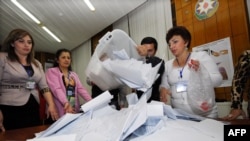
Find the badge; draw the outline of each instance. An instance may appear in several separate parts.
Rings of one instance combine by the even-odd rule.
[[[67,96],[74,96],[74,87],[72,86],[68,86],[67,89]]]
[[[176,91],[177,93],[182,92],[188,91],[187,90],[187,82],[185,81],[181,81],[177,83],[176,83],[175,87],[176,85]]]
[[[27,81],[26,84],[25,88],[28,89],[35,89],[35,82],[33,81]]]

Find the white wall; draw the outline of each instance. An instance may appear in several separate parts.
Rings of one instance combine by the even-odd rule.
[[[75,71],[78,75],[80,79],[80,80],[85,88],[87,88],[88,92],[91,93],[91,87],[87,85],[86,80],[85,70],[87,67],[89,61],[91,57],[91,43],[89,40],[82,45],[81,46],[76,48],[73,50],[72,51],[72,67],[73,71]]]

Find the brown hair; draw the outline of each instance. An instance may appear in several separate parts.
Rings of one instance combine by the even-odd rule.
[[[30,63],[34,63],[38,68],[38,64],[35,60],[34,55],[34,42],[33,38],[30,33],[22,29],[14,29],[14,31],[13,29],[5,39],[3,43],[2,50],[3,51],[8,53],[8,58],[12,61],[18,61],[19,63],[19,59],[15,52],[15,48],[11,45],[16,41],[26,36],[29,36],[31,38],[32,44],[31,52],[28,55],[27,59],[27,63],[32,64]]]

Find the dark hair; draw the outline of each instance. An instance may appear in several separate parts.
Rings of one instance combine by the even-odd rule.
[[[59,65],[57,61],[58,60],[59,60],[60,55],[64,52],[68,52],[70,55],[71,58],[71,52],[69,51],[71,50],[65,49],[64,48],[62,49],[57,50],[56,55],[56,59],[54,63],[54,67],[58,67]],[[71,64],[68,68],[69,71],[73,71],[72,70]],[[72,59],[71,59],[71,63],[72,63]]]
[[[142,39],[141,44],[141,45],[146,44],[154,44],[154,46],[155,52],[156,52],[158,48],[158,44],[155,38],[151,37],[146,37]]]
[[[172,37],[176,35],[180,35],[184,40],[186,42],[188,42],[187,47],[188,48],[190,47],[191,41],[191,35],[189,31],[183,26],[174,26],[176,27],[171,27],[173,28],[169,29],[166,35],[166,42],[169,43],[169,41]]]
[[[38,67],[38,63],[36,61],[34,57],[34,43],[35,45],[33,38],[30,33],[22,29],[15,29],[11,31],[5,39],[3,43],[2,50],[3,52],[7,52],[8,54],[8,58],[12,61],[16,61],[20,62],[19,58],[18,57],[15,52],[15,49],[12,44],[14,44],[14,42],[26,36],[29,36],[31,38],[32,44],[31,52],[29,53],[26,61],[30,64],[33,63]]]

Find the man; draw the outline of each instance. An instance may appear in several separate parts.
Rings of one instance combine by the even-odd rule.
[[[147,102],[151,102],[152,100],[159,101],[160,101],[160,96],[159,87],[161,83],[161,79],[165,69],[164,60],[161,59],[155,56],[156,52],[158,48],[158,44],[155,38],[151,37],[146,37],[142,39],[141,44],[142,48],[146,49],[146,63],[151,63],[152,67],[153,67],[162,62],[162,63],[158,71],[158,72],[160,75],[154,83],[153,82],[152,88],[152,92],[151,96],[148,100]],[[142,91],[136,91],[139,99],[143,93]],[[137,52],[140,54],[140,51]],[[137,48],[141,48],[140,46]]]

